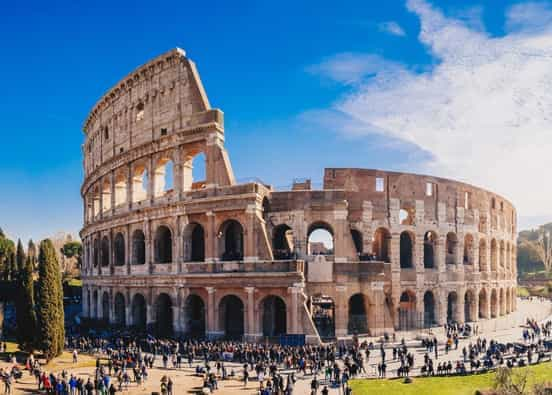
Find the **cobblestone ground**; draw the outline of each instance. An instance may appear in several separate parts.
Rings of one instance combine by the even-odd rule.
[[[431,335],[436,335],[440,342],[439,359],[435,362],[454,361],[462,359],[462,348],[467,345],[477,337],[492,339],[502,342],[520,341],[522,329],[519,324],[527,318],[541,317],[540,321],[547,319],[552,319],[552,305],[549,301],[527,300],[519,300],[518,305],[518,311],[502,318],[512,323],[509,328],[497,330],[498,325],[485,325],[489,329],[474,337],[461,340],[457,349],[445,354],[443,344],[445,337],[442,329],[432,330]],[[159,391],[161,378],[165,375],[170,376],[175,384],[173,394],[199,393],[203,382],[202,378],[195,376],[194,368],[170,369],[166,370],[162,369],[160,358],[157,358],[155,368],[149,371],[148,381],[141,387],[137,387],[134,383],[122,393],[131,395],[150,394],[154,391]],[[226,364],[229,373],[233,368],[239,378],[233,380],[219,381],[219,390],[215,393],[221,395],[254,394],[258,393],[259,384],[253,376],[246,388],[240,378],[242,369],[240,364]],[[423,361],[424,349],[417,347],[419,343],[416,338],[429,335],[427,331],[423,332],[404,334],[405,341],[413,346],[408,349],[415,354],[415,366],[419,368]],[[36,393],[36,384],[34,378],[25,373],[23,378],[16,383],[14,393]],[[73,368],[71,362],[67,361],[65,366],[61,362],[59,369],[64,369],[79,376],[93,378],[95,368],[91,367]],[[295,387],[294,394],[309,394],[312,376],[299,374]],[[368,374],[359,377],[375,377],[376,365],[379,361],[379,353],[376,349],[371,355],[366,368]],[[398,361],[391,361],[392,354],[387,352],[388,377],[394,376],[398,365]],[[93,364],[94,358],[81,355],[78,364]],[[1,361],[0,368],[9,368],[9,364]],[[340,394],[339,389],[330,389],[330,394]],[[396,338],[399,342],[403,334],[399,333]],[[420,370],[416,369],[414,375],[418,374]],[[365,339],[376,342],[378,339]],[[284,375],[289,372],[283,371]]]

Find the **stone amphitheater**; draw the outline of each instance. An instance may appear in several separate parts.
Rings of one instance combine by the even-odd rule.
[[[473,322],[505,316],[516,309],[516,211],[512,204],[500,195],[463,183],[430,176],[367,169],[326,168],[321,189],[313,189],[310,180],[296,180],[288,191],[278,191],[261,181],[237,183],[225,148],[223,111],[211,107],[194,63],[178,48],[151,60],[125,77],[99,100],[84,123],[85,140],[83,147],[85,176],[81,191],[84,203],[83,258],[83,315],[93,322],[132,327],[165,336],[188,336],[263,341],[283,335],[304,335],[307,343],[359,334],[375,336],[400,330],[416,330],[452,322]],[[201,180],[193,177],[203,167]]]

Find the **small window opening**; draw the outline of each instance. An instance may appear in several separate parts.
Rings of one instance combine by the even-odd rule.
[[[384,190],[384,178],[380,177],[376,177],[376,192],[383,192]]]
[[[426,185],[426,196],[431,197],[429,196],[433,196],[434,190],[434,184],[430,182],[427,182]]]
[[[144,117],[144,105],[143,103],[139,103],[136,108],[136,121],[141,121]]]
[[[166,136],[167,134],[167,128],[161,128],[161,136]]]
[[[469,192],[465,192],[464,201],[464,207],[465,209],[469,209],[471,205],[471,194]]]
[[[104,132],[105,141],[106,140],[110,139],[109,138],[109,131],[108,127],[105,127]]]

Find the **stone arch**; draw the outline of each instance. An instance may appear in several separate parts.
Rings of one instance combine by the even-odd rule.
[[[464,240],[463,265],[473,265],[475,260],[475,252],[474,239],[472,235],[468,233],[468,234],[465,235]]]
[[[172,191],[174,184],[174,164],[172,158],[166,153],[156,161],[155,166],[153,170],[154,190],[154,197],[158,198]]]
[[[193,222],[185,226],[183,234],[183,240],[184,262],[203,262],[205,259],[205,232],[203,227],[200,223]]]
[[[155,233],[154,250],[155,262],[163,264],[171,263],[173,259],[172,254],[172,233],[169,227],[165,225],[160,225],[157,229]]]
[[[364,334],[368,333],[369,323],[368,325],[369,308],[369,304],[368,299],[363,293],[357,293],[352,295],[349,299],[348,304],[348,334]]]
[[[491,318],[495,318],[498,316],[499,312],[499,303],[498,301],[497,290],[492,288],[490,300],[491,312]]]
[[[126,307],[125,298],[123,294],[117,291],[114,298],[114,316],[115,324],[121,326],[126,326]]]
[[[310,306],[314,323],[321,338],[325,338],[326,339],[335,337],[335,302],[331,296],[321,294],[317,294],[310,298]]]
[[[496,272],[498,269],[498,245],[496,239],[493,238],[491,241],[491,271]]]
[[[391,236],[390,232],[386,228],[380,227],[375,231],[372,246],[372,250],[376,260],[386,262],[390,262],[390,252]]]
[[[464,322],[472,322],[477,320],[477,313],[478,301],[473,290],[467,289],[464,295]]]
[[[96,319],[98,319],[98,291],[96,290],[93,291],[92,304],[92,317]]]
[[[244,303],[238,296],[230,294],[222,298],[219,303],[219,322],[226,338],[231,339],[240,340],[244,334],[244,327],[245,323],[244,318]]]
[[[403,231],[400,235],[400,268],[402,269],[413,268],[414,264],[414,246],[413,235],[407,231]]]
[[[458,250],[458,239],[456,233],[452,232],[449,232],[446,237],[446,264],[457,264]]]
[[[102,267],[106,267],[110,265],[110,244],[109,239],[106,235],[102,238],[101,247],[101,265]]]
[[[128,201],[127,192],[127,180],[126,169],[120,169],[116,171],[114,180],[115,180],[114,188],[115,194],[115,208],[124,205]]]
[[[106,322],[110,322],[110,299],[108,291],[104,291],[102,295],[102,320]]]
[[[398,312],[399,316],[399,330],[409,330],[416,329],[419,325],[416,313],[416,295],[414,291],[410,290],[406,290],[400,295]]]
[[[294,247],[294,236],[292,228],[286,224],[280,224],[274,228],[273,233],[273,237],[272,242],[274,259],[280,260],[283,259],[292,259],[293,255]]]
[[[133,232],[132,239],[132,265],[141,265],[145,264],[145,236],[143,230],[138,229]]]
[[[487,252],[487,248],[486,239],[482,238],[479,243],[479,271],[484,272],[488,271]]]
[[[206,322],[205,317],[205,304],[203,300],[199,295],[195,294],[190,294],[186,299],[184,306],[185,312],[186,321],[185,326],[187,335],[193,338],[203,338],[205,335]]]
[[[132,299],[131,311],[132,319],[132,325],[140,331],[145,331],[147,326],[147,305],[145,297],[141,293],[136,293]]]
[[[120,231],[119,233],[117,233],[114,239],[114,259],[115,257],[114,265],[117,266],[121,266],[125,265],[125,240],[123,235]]]
[[[98,238],[95,238],[93,242],[93,265],[94,267],[98,267],[100,263],[100,242]]]
[[[322,221],[315,221],[308,228],[307,237],[308,255],[333,255],[334,253],[335,241],[333,228],[326,222]]]
[[[424,235],[424,268],[429,269],[436,268],[435,258],[437,255],[437,246],[438,238],[437,234],[433,231],[427,231]]]
[[[204,152],[200,150],[194,150],[194,152],[189,152],[186,154],[182,168],[182,179],[183,191],[189,191],[203,189],[206,185],[206,156]]]
[[[430,289],[424,293],[424,327],[427,328],[433,327],[437,324],[436,315],[436,306],[434,294]]]
[[[144,162],[138,162],[133,165],[132,174],[132,203],[138,203],[147,199],[148,195],[148,187],[149,181],[148,170]]]
[[[262,324],[263,336],[271,337],[286,334],[287,330],[287,311],[285,302],[281,297],[274,295],[268,295],[263,300],[261,304],[262,308]]]
[[[452,323],[457,321],[458,313],[458,297],[457,292],[453,291],[448,293],[447,300],[447,321],[448,323]]]
[[[173,319],[173,304],[170,296],[166,293],[160,293],[157,297],[155,303],[155,331],[158,337],[170,337],[174,334]]]
[[[101,184],[102,186],[101,190],[102,198],[102,208],[103,212],[107,212],[107,211],[111,210],[111,183],[108,177],[105,177]]]
[[[218,234],[219,240],[219,252],[222,261],[242,261],[244,257],[244,229],[240,222],[234,219],[231,219],[226,221],[220,226]]]
[[[485,288],[482,288],[479,293],[479,318],[482,319],[487,319],[489,318],[488,313],[489,315],[489,297],[488,293]]]
[[[355,248],[356,256],[359,257],[363,254],[363,237],[362,232],[361,232],[357,229],[351,228],[350,231],[351,237]]]

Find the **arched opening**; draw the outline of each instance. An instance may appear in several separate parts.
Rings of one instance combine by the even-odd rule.
[[[374,235],[372,249],[374,256],[377,261],[390,262],[390,248],[391,234],[387,229],[383,228],[378,228]]]
[[[96,267],[100,264],[100,244],[99,239],[95,238],[93,244],[93,266]]]
[[[457,256],[458,240],[456,234],[452,232],[449,232],[446,237],[446,264],[453,264],[453,265],[457,264]]]
[[[398,313],[399,313],[399,330],[410,330],[418,328],[418,322],[416,314],[416,297],[414,291],[407,290],[402,293],[400,297]]]
[[[134,165],[133,169],[132,184],[132,202],[137,203],[143,201],[147,199],[147,192],[149,180],[148,179],[148,172],[146,166],[142,163]]]
[[[154,197],[160,197],[172,191],[173,189],[173,177],[174,167],[173,163],[171,159],[167,157],[163,157],[157,161],[156,165],[154,169]]]
[[[498,300],[496,288],[491,291],[491,318],[496,318],[498,315]]]
[[[115,193],[115,206],[117,207],[121,206],[127,202],[127,177],[124,171],[121,170],[116,173],[115,178],[115,183],[114,187]]]
[[[470,290],[465,291],[464,300],[464,321],[467,322],[472,322],[476,320],[476,302],[474,293]]]
[[[311,298],[311,311],[314,323],[321,338],[326,339],[331,339],[335,337],[335,304],[333,300],[330,296],[322,295],[316,295]]]
[[[429,231],[424,234],[424,268],[429,269],[435,268],[435,259],[436,253],[437,237],[436,232]]]
[[[205,187],[206,183],[206,158],[204,152],[200,152],[187,156],[184,162],[182,179],[183,191],[188,191],[201,189]]]
[[[163,264],[170,263],[172,262],[172,235],[171,230],[166,226],[162,225],[157,228],[155,235],[155,242],[154,246],[155,254],[155,262]]]
[[[98,319],[98,292],[96,289],[93,293],[92,308],[92,316],[93,318]]]
[[[447,322],[449,323],[453,323],[457,321],[458,307],[458,297],[456,293],[457,292],[451,292],[448,294],[447,301]]]
[[[242,226],[237,220],[226,220],[221,226],[218,234],[219,240],[219,249],[221,252],[221,261],[242,261],[244,257],[244,231]]]
[[[487,245],[485,239],[481,239],[479,245],[479,270],[485,273],[488,269],[487,254]]]
[[[498,269],[498,261],[497,263],[498,257],[498,245],[496,239],[492,239],[491,244],[491,271],[497,271]]]
[[[115,294],[114,303],[114,314],[115,324],[121,326],[126,326],[126,311],[125,300],[124,296],[120,293]]]
[[[356,229],[351,229],[350,231],[353,242],[355,249],[356,254],[359,258],[363,253],[363,237],[361,232]]]
[[[368,315],[367,313],[368,309],[367,300],[363,294],[358,293],[351,296],[349,300],[348,309],[348,334],[364,334],[368,333]]]
[[[219,315],[220,313],[219,321],[221,326],[224,330],[224,334],[227,339],[238,340],[242,339],[244,332],[244,305],[240,298],[234,295],[226,295],[221,300],[219,306]]]
[[[481,319],[485,319],[489,318],[488,315],[488,296],[487,292],[484,288],[480,290],[479,297],[479,318]]]
[[[109,266],[110,262],[110,255],[109,240],[107,236],[104,236],[101,243],[101,266],[105,267]]]
[[[287,224],[282,224],[275,227],[273,233],[273,251],[274,259],[280,260],[291,259],[293,258],[294,244],[294,236],[293,231]]]
[[[105,322],[109,322],[110,312],[110,303],[109,296],[108,292],[104,292],[102,295],[102,320]]]
[[[470,234],[466,234],[464,239],[464,243],[463,264],[466,265],[473,265],[474,261],[474,240],[472,235]]]
[[[434,297],[433,292],[427,290],[424,294],[424,327],[429,328],[436,325],[435,305],[435,301]]]
[[[400,268],[413,268],[413,242],[412,237],[410,233],[405,231],[400,234]]]
[[[147,307],[145,297],[141,294],[135,294],[132,300],[132,304],[131,308],[132,312],[132,324],[137,330],[142,331],[146,331],[147,317]]]
[[[132,242],[132,259],[132,265],[141,265],[145,264],[145,236],[142,230],[138,230],[133,231]]]
[[[155,331],[158,336],[163,338],[167,337],[171,337],[173,334],[173,313],[172,302],[170,296],[165,293],[161,293],[157,298],[155,304],[155,315],[156,319],[155,324]]]
[[[102,206],[103,212],[105,212],[109,210],[111,210],[111,184],[109,180],[110,179],[105,179],[102,184]]]
[[[115,260],[114,264],[117,266],[121,266],[125,265],[125,242],[124,237],[122,233],[117,233],[114,240],[114,250]]]
[[[205,259],[205,237],[204,228],[200,224],[196,223],[191,223],[186,226],[184,233],[183,239],[184,245],[184,260],[187,262],[203,262]]]
[[[187,335],[193,338],[203,338],[205,335],[205,305],[201,297],[197,295],[193,294],[188,296],[186,300],[185,307],[185,316],[187,320],[186,325],[186,329]]]
[[[93,190],[91,200],[92,200],[92,204],[93,210],[92,214],[94,218],[98,216],[100,212],[100,208],[101,194],[99,187],[96,185]]]
[[[279,296],[267,296],[262,303],[263,314],[262,316],[263,336],[271,337],[286,334],[287,330],[286,315],[286,306],[284,301]]]
[[[310,225],[307,235],[308,245],[308,255],[334,255],[334,244],[333,231],[330,225],[324,222],[317,222]]]
[[[142,121],[144,119],[145,113],[145,107],[143,102],[139,102],[141,103],[138,103],[135,109],[135,118],[136,122]]]

